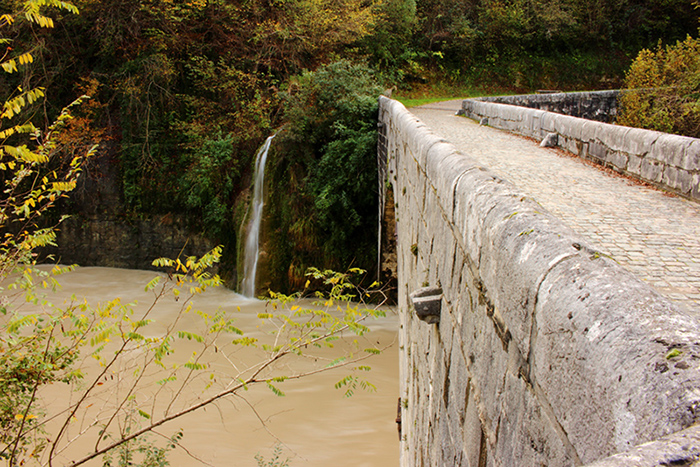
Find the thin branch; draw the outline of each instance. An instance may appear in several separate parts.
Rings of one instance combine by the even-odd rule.
[[[9,459],[15,459],[20,441],[24,438],[19,435],[23,432],[30,410],[36,398],[36,395],[45,370],[41,370],[37,376],[34,383],[31,396],[23,415],[22,419],[14,445]],[[42,360],[46,361],[49,351],[54,330],[55,330],[55,325],[53,325],[47,339]]]
[[[214,465],[207,462],[201,458],[197,456],[188,450],[185,446],[178,442],[175,446],[180,449],[182,449],[188,456],[204,465],[211,467],[215,467]],[[171,438],[155,430],[152,430],[153,433],[169,441],[171,440]]]
[[[145,371],[148,365],[148,362],[145,362],[142,371],[140,371],[138,376],[129,389],[126,394],[118,404],[114,410],[111,416],[105,425],[103,429],[106,434],[108,428],[116,417],[120,414],[122,409],[126,404],[129,400],[130,396],[135,392],[138,387],[138,384],[141,380],[145,374]],[[101,441],[103,437],[102,436],[98,436],[94,449],[97,450]],[[145,357],[149,354],[145,354],[144,358]]]
[[[86,456],[81,459],[70,464],[69,467],[74,467],[81,465],[90,460],[140,436],[167,422],[190,413],[210,404],[215,401],[234,393],[242,388],[264,381],[255,379],[257,375],[274,362],[277,359],[270,359],[263,365],[259,369],[256,373],[247,380],[238,384],[231,388],[215,395],[176,413],[162,418],[162,419],[123,438],[114,442],[107,446]]]
[[[144,434],[154,430],[156,428],[168,422],[195,411],[229,395],[235,395],[240,389],[260,383],[267,383],[270,379],[256,379],[260,374],[264,370],[283,357],[292,353],[290,350],[276,355],[265,362],[245,381],[241,382],[233,387],[223,391],[200,402],[171,415],[166,416],[150,425],[116,441],[105,447],[86,456],[79,460],[69,464],[69,467],[76,467],[123,444],[135,439]],[[369,354],[339,363],[333,366],[320,368],[313,370],[286,377],[287,380],[293,380],[302,378],[334,369],[343,367],[363,361],[373,356],[373,354]],[[385,350],[388,346],[380,350]]]
[[[256,408],[244,397],[239,394],[234,395],[241,399],[251,410],[258,420],[265,431],[280,444],[286,448],[304,461],[308,463],[308,460],[295,451],[288,445],[275,435],[267,425],[266,421],[262,419]]]
[[[49,453],[48,465],[51,467],[54,454],[59,441],[65,432],[70,421],[82,404],[97,385],[99,381],[119,358],[125,350],[127,345],[132,341],[131,337],[123,340],[123,342],[120,348],[115,352],[114,356],[109,363],[107,363],[100,374],[94,379],[92,383],[79,399],[76,403],[73,409],[58,432],[53,441]],[[145,320],[154,308],[158,300],[158,296],[141,318],[141,321]]]

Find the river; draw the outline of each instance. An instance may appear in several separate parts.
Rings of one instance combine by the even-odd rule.
[[[260,386],[241,393],[242,397],[234,396],[166,424],[158,430],[164,437],[183,429],[182,447],[169,454],[170,465],[257,466],[255,456],[259,455],[269,461],[276,446],[282,448],[282,459],[289,458],[289,466],[348,466],[385,467],[399,464],[399,444],[395,420],[398,395],[398,368],[397,317],[391,309],[385,317],[370,322],[371,331],[363,337],[369,345],[388,348],[362,364],[373,367],[366,377],[376,388],[375,392],[356,391],[352,397],[345,397],[344,390],[334,388],[335,383],[348,373],[348,369],[336,369],[294,381],[286,381],[278,385],[286,396],[278,397],[265,387]],[[48,297],[51,302],[59,305],[74,296],[94,304],[118,297],[124,302],[138,302],[137,308],[152,301],[152,293],[144,290],[144,285],[155,276],[154,272],[91,267],[84,267],[59,277],[62,288]],[[195,308],[212,312],[220,307],[237,315],[236,325],[255,334],[259,322],[257,315],[265,310],[265,302],[247,298],[219,286],[195,298]],[[170,298],[161,302],[151,316],[157,322],[148,332],[155,332],[176,314],[182,304]],[[94,438],[75,443],[65,454],[64,461],[73,458],[95,444]],[[69,396],[65,388],[57,386],[44,396],[49,403]],[[237,348],[235,358],[242,360],[258,358],[256,351]],[[284,364],[295,372],[310,365],[308,359]],[[177,352],[190,353],[186,341],[179,341]],[[214,365],[225,365],[233,356],[227,355]],[[202,396],[193,389],[191,401]],[[221,347],[221,353],[227,352],[228,347]],[[90,465],[102,465],[94,460]]]

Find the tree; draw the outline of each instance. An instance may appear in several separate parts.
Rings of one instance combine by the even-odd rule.
[[[57,201],[75,188],[83,160],[95,151],[92,147],[84,154],[73,154],[67,165],[56,161],[58,136],[72,118],[69,107],[63,110],[56,121],[44,133],[24,117],[26,109],[44,97],[44,88],[17,88],[4,102],[0,119],[2,125],[0,133],[0,178],[3,188],[0,200],[0,225],[3,236],[0,240],[0,278],[5,280],[14,275],[15,281],[6,287],[8,291],[21,289],[24,301],[34,302],[38,300],[34,293],[33,270],[36,249],[53,243],[56,236],[52,227],[42,227],[38,222]],[[27,450],[27,437],[14,435],[22,432],[34,423],[28,411],[22,412],[19,408],[31,405],[36,396],[36,387],[58,381],[70,381],[76,376],[66,369],[74,363],[74,354],[59,342],[44,347],[40,341],[20,334],[25,323],[19,320],[6,323],[0,342],[2,372],[0,383],[4,386],[0,398],[0,443],[4,444],[0,457],[9,459],[11,464]],[[53,20],[42,13],[45,6],[78,12],[72,4],[54,0],[28,0],[23,3],[20,12],[0,16],[0,27],[8,28],[19,19],[47,28],[53,27]],[[9,45],[0,65],[5,73],[15,73],[35,60],[31,52],[14,52]],[[0,306],[0,310],[5,316],[12,303],[13,294],[5,293]],[[43,332],[43,325],[37,322],[36,331]],[[0,43],[9,44],[11,40],[3,38]],[[40,356],[41,365],[37,366],[36,356]]]
[[[319,280],[329,289],[328,295],[319,294],[321,302],[310,308],[295,302],[297,296],[273,295],[267,312],[259,314],[263,331],[250,336],[236,326],[234,317],[222,311],[206,313],[193,307],[193,298],[221,281],[206,271],[217,262],[221,252],[219,247],[201,258],[159,259],[153,263],[169,270],[169,274],[156,276],[145,288],[153,293],[152,304],[137,309],[116,299],[92,309],[87,303],[75,302],[62,309],[42,307],[36,314],[13,313],[3,327],[0,342],[2,368],[0,410],[0,455],[14,465],[33,463],[44,465],[79,465],[117,449],[120,455],[129,455],[132,462],[145,461],[149,455],[163,456],[168,447],[176,444],[182,433],[175,432],[163,449],[145,442],[143,436],[169,422],[224,398],[240,394],[255,385],[266,386],[274,395],[282,396],[284,382],[349,365],[353,370],[335,385],[350,394],[358,388],[371,389],[371,385],[361,374],[370,369],[362,361],[383,350],[373,347],[350,346],[349,350],[339,350],[336,359],[327,360],[314,355],[313,348],[334,347],[342,333],[361,335],[368,330],[363,320],[384,313],[349,303],[353,286],[348,282],[349,274],[311,270],[308,282]],[[172,323],[162,332],[151,330],[156,304],[165,298],[183,303]],[[41,389],[51,383],[71,384],[72,396],[47,407],[41,404]],[[64,453],[77,438],[90,440],[91,449],[66,461]],[[309,355],[318,362],[314,367],[296,372],[281,363],[292,358],[308,359]],[[179,339],[197,343],[197,349],[181,357],[176,350]],[[257,350],[259,358],[251,363],[231,348],[248,347]],[[211,364],[214,354],[225,352],[230,365],[226,371]],[[198,317],[199,324],[182,323],[187,315]],[[76,364],[94,360],[95,365]],[[155,377],[158,381],[156,387],[149,381]]]
[[[698,103],[700,96],[700,40],[688,36],[686,40],[664,48],[660,43],[655,50],[643,49],[631,65],[625,81],[625,90],[620,99],[620,114],[617,120],[619,124],[696,137],[700,137],[700,107]]]
[[[304,274],[309,266],[317,265],[342,271],[351,265],[370,270],[375,266],[377,216],[376,201],[377,184],[376,159],[378,97],[382,91],[370,67],[347,60],[340,60],[315,70],[304,73],[291,81],[285,92],[284,116],[288,124],[275,140],[268,162],[269,198],[266,202],[268,224],[263,229],[269,235],[267,271],[261,266],[257,272],[270,274],[273,283],[282,284],[281,288],[291,290],[302,287],[306,279]]]
[[[143,309],[115,300],[94,306],[77,300],[59,308],[42,297],[42,290],[59,286],[55,277],[72,269],[55,267],[48,271],[36,266],[36,248],[54,243],[55,230],[40,223],[60,199],[67,196],[76,186],[83,162],[96,150],[92,147],[84,154],[61,150],[59,137],[72,118],[68,107],[46,131],[41,131],[22,113],[44,96],[43,88],[18,88],[5,102],[0,115],[1,127],[0,167],[3,190],[0,200],[0,225],[3,237],[0,246],[0,315],[0,455],[10,466],[36,464],[53,466],[67,463],[64,454],[76,438],[91,437],[93,448],[70,459],[67,464],[77,466],[105,454],[104,463],[111,465],[115,451],[121,466],[143,461],[144,465],[163,465],[166,452],[178,443],[181,433],[175,432],[163,449],[142,441],[144,435],[170,421],[255,385],[263,385],[279,396],[284,381],[348,365],[360,374],[369,368],[361,363],[381,349],[356,347],[338,353],[338,358],[297,374],[273,365],[283,360],[307,355],[314,348],[331,347],[342,333],[362,334],[367,330],[363,320],[383,313],[348,302],[353,297],[349,274],[312,270],[308,282],[321,282],[329,291],[319,306],[307,307],[292,302],[296,296],[274,295],[268,312],[258,316],[271,332],[259,337],[247,335],[235,325],[234,317],[220,311],[208,314],[194,309],[192,299],[209,288],[222,284],[219,277],[208,272],[221,258],[221,248],[217,248],[200,258],[157,259],[153,265],[167,270],[146,285],[154,300]],[[11,26],[18,16],[46,28],[54,22],[42,12],[45,6],[77,13],[73,5],[53,0],[27,0],[18,14],[1,16],[2,26]],[[223,348],[222,341],[232,346],[258,348],[260,361],[233,363],[231,372],[223,373],[212,368],[206,360]],[[176,320],[162,332],[151,331],[155,306],[166,298],[183,303]],[[51,384],[67,384],[73,396],[64,399],[61,406],[44,404],[41,390]],[[10,74],[33,62],[30,52],[4,56],[0,66]],[[144,376],[153,371],[162,375],[148,405],[140,405],[136,395],[145,392]],[[356,387],[372,387],[353,371],[337,384],[352,392]],[[196,352],[180,357],[173,344],[178,340],[194,341],[200,346]],[[201,325],[198,332],[180,325],[182,317],[191,313],[199,317]],[[184,389],[200,383],[201,392],[192,399],[185,398]],[[111,402],[98,410],[95,401],[106,394]],[[68,161],[56,160],[60,154],[71,154]]]
[[[96,148],[91,146],[85,153],[72,153],[69,161],[58,160],[59,148],[57,140],[72,118],[70,110],[88,96],[82,97],[63,110],[55,122],[43,133],[25,116],[28,108],[38,103],[44,96],[44,89],[19,86],[5,99],[0,117],[1,130],[0,135],[0,178],[3,184],[3,192],[0,201],[0,224],[4,235],[0,242],[0,277],[6,277],[32,261],[35,249],[53,242],[55,235],[52,228],[40,228],[38,221],[57,201],[75,188],[83,161],[94,153]],[[56,0],[28,0],[23,3],[23,9],[15,14],[6,14],[0,17],[0,27],[8,28],[19,18],[47,28],[53,27],[53,21],[42,13],[42,7],[51,6],[78,13],[72,4]],[[15,52],[9,45],[0,65],[5,73],[14,74],[34,60],[32,52]],[[3,38],[0,43],[9,44],[11,40]],[[29,145],[23,140],[26,136],[30,140]]]

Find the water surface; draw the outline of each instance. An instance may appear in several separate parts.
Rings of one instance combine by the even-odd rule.
[[[165,425],[158,430],[164,437],[183,429],[182,448],[169,455],[171,465],[256,466],[255,455],[259,454],[269,460],[276,445],[281,445],[292,466],[398,466],[399,446],[395,420],[398,394],[398,368],[397,319],[392,312],[387,316],[369,324],[372,330],[362,339],[361,346],[389,347],[381,355],[372,357],[366,364],[373,368],[366,376],[377,388],[376,392],[356,391],[354,397],[346,398],[343,390],[334,390],[334,384],[348,373],[347,369],[336,369],[295,381],[288,381],[278,385],[287,395],[278,397],[264,387],[255,387]],[[124,302],[137,302],[136,310],[152,301],[152,292],[143,291],[145,284],[155,276],[154,272],[89,267],[59,277],[63,289],[48,298],[59,306],[73,294],[94,304],[118,297]],[[195,299],[195,308],[210,312],[220,307],[235,314],[237,326],[248,331],[250,336],[264,336],[256,315],[264,310],[264,302],[243,297],[220,286]],[[225,375],[234,362],[254,362],[262,356],[257,350],[225,345],[227,336],[217,348],[216,356],[211,360],[219,375]],[[150,317],[158,321],[147,330],[156,335],[183,304],[169,297],[158,305]],[[324,358],[333,358],[333,350],[317,353],[315,359],[285,360],[280,366],[295,371],[317,367]],[[65,459],[71,458],[95,445],[94,438],[86,436],[66,450]],[[137,394],[138,402],[147,408],[151,401],[149,390],[157,389],[155,373],[146,389]],[[195,380],[187,388],[186,400],[191,403],[201,397],[202,380]],[[48,401],[71,397],[64,387],[55,386],[46,396]],[[177,352],[187,356],[191,351],[186,341],[179,341]],[[196,320],[184,317],[181,325],[196,332]],[[102,399],[107,403],[116,390],[115,386],[104,392]],[[226,386],[225,377],[219,376],[217,385]],[[116,379],[123,378],[132,370],[127,368]],[[341,339],[339,346],[350,345]],[[102,465],[96,461],[90,465]]]

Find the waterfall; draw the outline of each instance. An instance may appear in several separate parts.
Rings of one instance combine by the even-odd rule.
[[[254,297],[255,291],[255,283],[259,252],[259,238],[260,228],[263,210],[263,194],[265,165],[270,144],[275,135],[271,135],[265,142],[259,150],[256,157],[255,168],[255,175],[253,189],[252,211],[248,225],[244,254],[244,264],[243,279],[241,283],[241,294],[247,297]]]

